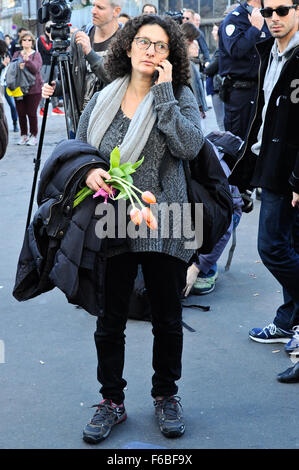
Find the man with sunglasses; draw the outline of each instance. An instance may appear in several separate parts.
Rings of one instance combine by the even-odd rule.
[[[224,101],[225,115],[224,122],[225,130],[239,136],[243,141],[246,137],[249,123],[251,118],[253,105],[257,89],[259,58],[256,48],[256,44],[270,36],[268,29],[260,12],[262,4],[261,0],[248,0],[247,2],[243,2],[235,9],[228,14],[220,25],[218,33],[219,37],[219,72],[223,79],[223,89],[221,95]]]
[[[261,58],[260,81],[255,114],[242,157],[236,167],[232,180],[241,179],[241,184],[246,184],[244,179],[248,178],[252,187],[262,187],[262,192],[258,239],[258,250],[264,264],[283,288],[284,303],[279,307],[272,323],[263,328],[252,328],[248,334],[252,340],[263,343],[288,343],[285,350],[290,353],[298,344],[298,338],[293,338],[295,325],[299,325],[299,147],[298,117],[299,113],[299,0],[265,0],[261,12],[267,23],[272,38],[257,46]],[[292,381],[294,373],[299,382],[299,368],[294,372],[285,372],[281,381]]]

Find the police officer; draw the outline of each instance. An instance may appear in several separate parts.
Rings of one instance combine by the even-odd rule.
[[[225,130],[231,132],[244,140],[246,136],[251,117],[254,100],[257,90],[259,63],[259,58],[255,44],[268,38],[270,34],[259,9],[262,7],[262,0],[249,0],[243,3],[225,17],[219,28],[219,72],[223,79],[223,83],[222,96],[225,103],[225,113],[224,122]]]

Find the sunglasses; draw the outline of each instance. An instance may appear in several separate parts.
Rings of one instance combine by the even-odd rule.
[[[277,15],[281,17],[287,16],[289,13],[290,9],[296,9],[298,5],[286,6],[280,5],[282,6],[279,6],[275,9],[268,7],[260,9],[260,11],[261,15],[265,18],[270,18],[273,16],[273,12],[276,12]]]
[[[29,39],[25,38],[21,41],[28,41],[32,42],[32,39],[27,38]]]
[[[190,17],[187,17],[183,16],[183,19],[188,20],[190,20]]]

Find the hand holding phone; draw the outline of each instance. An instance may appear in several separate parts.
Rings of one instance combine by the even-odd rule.
[[[161,60],[159,64],[155,67],[156,71],[154,74],[154,76],[157,71],[158,75],[158,76],[156,80],[155,79],[155,84],[159,84],[165,82],[172,82],[172,65],[169,61],[165,59],[166,60]]]

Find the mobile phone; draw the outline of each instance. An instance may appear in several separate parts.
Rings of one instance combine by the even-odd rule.
[[[152,84],[156,84],[155,83],[159,76],[159,73],[156,69],[154,73],[153,72],[152,80]]]

